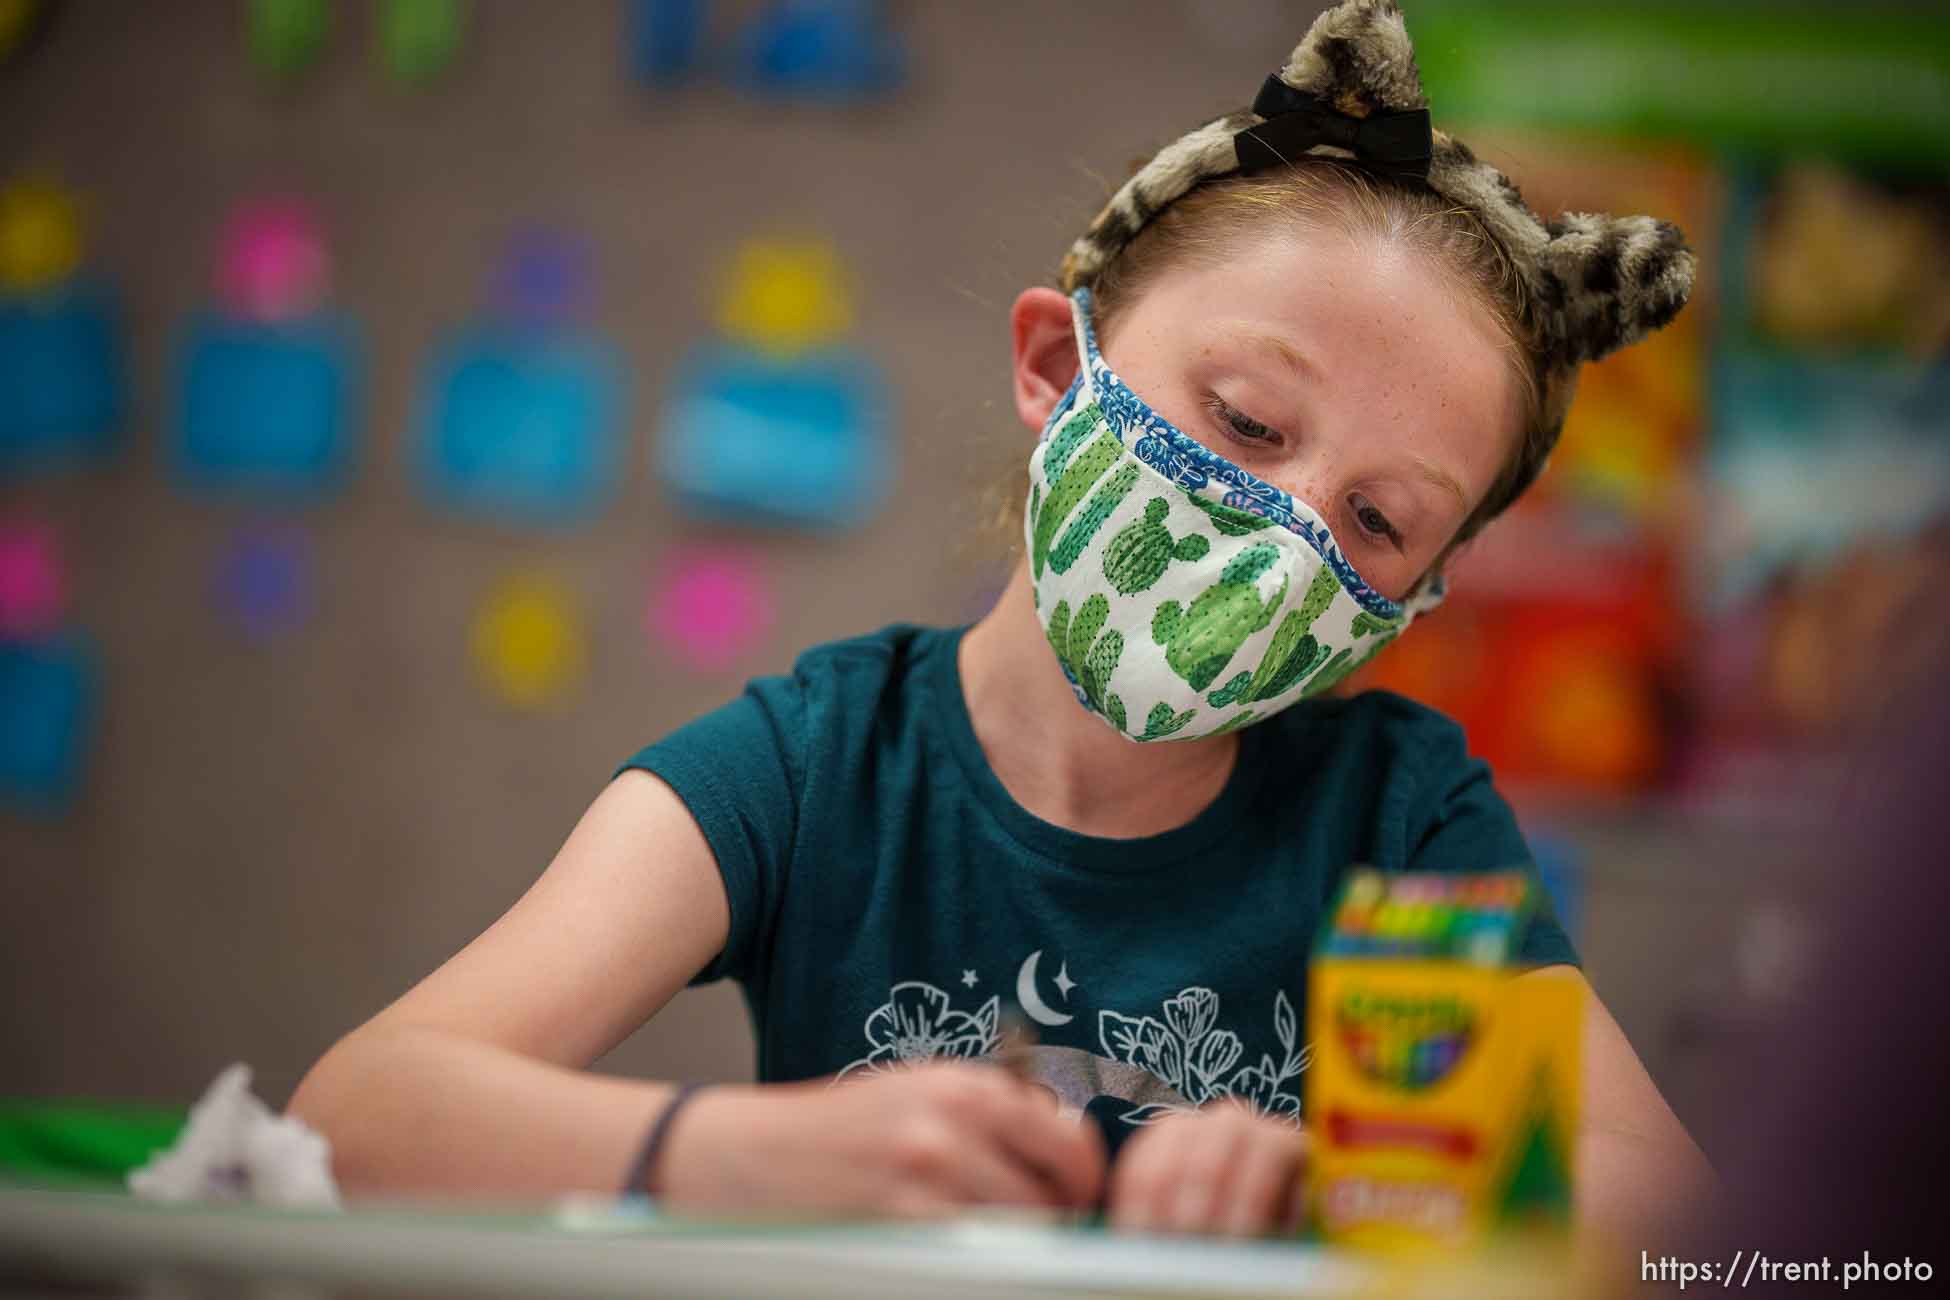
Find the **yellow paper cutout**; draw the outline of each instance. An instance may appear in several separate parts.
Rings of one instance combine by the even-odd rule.
[[[58,283],[72,274],[80,265],[82,253],[79,204],[72,193],[60,185],[41,179],[18,180],[0,192],[0,289],[31,292]]]
[[[472,635],[473,658],[478,678],[495,694],[514,708],[541,709],[556,703],[578,688],[586,672],[586,632],[578,601],[562,583],[542,573],[520,571],[504,579],[488,596],[476,617]]]
[[[749,240],[739,248],[722,280],[717,307],[718,328],[729,337],[771,352],[790,354],[839,339],[853,328],[853,306],[847,275],[835,249],[826,241],[811,239]]]

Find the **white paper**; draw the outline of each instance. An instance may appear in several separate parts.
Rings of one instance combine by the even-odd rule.
[[[224,1069],[192,1108],[189,1123],[177,1143],[128,1175],[128,1185],[135,1196],[167,1202],[254,1203],[285,1207],[340,1208],[339,1194],[331,1175],[329,1142],[298,1119],[277,1115],[250,1091],[251,1069],[240,1062]]]

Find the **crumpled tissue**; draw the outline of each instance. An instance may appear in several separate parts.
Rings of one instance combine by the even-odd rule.
[[[329,1142],[296,1118],[277,1115],[250,1091],[252,1071],[240,1062],[224,1069],[192,1108],[188,1124],[177,1142],[128,1175],[128,1185],[135,1196],[173,1203],[192,1202],[255,1203],[294,1208],[339,1208],[340,1200],[330,1169]]]

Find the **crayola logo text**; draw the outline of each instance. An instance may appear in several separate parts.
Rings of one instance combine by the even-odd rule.
[[[1457,997],[1446,995],[1422,995],[1374,991],[1358,987],[1347,990],[1335,1006],[1335,1028],[1348,1054],[1364,1076],[1383,1085],[1410,1091],[1424,1090],[1441,1081],[1457,1067],[1479,1030],[1476,1011]]]

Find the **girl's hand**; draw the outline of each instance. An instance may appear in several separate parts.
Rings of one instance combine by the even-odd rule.
[[[1136,1133],[1122,1148],[1110,1179],[1109,1218],[1115,1228],[1132,1231],[1204,1233],[1242,1237],[1262,1234],[1275,1229],[1297,1230],[1302,1207],[1301,1184],[1308,1148],[1307,1136],[1286,1122],[1264,1117],[1241,1105],[1223,1104],[1192,1113],[1170,1116]]]
[[[923,1065],[829,1088],[823,1079],[803,1084],[715,1088],[698,1096],[675,1118],[647,1190],[663,1204],[682,1211],[770,1215],[800,1213],[924,1218],[940,1216],[970,1205],[1012,1205],[1060,1209],[1084,1209],[1096,1203],[1104,1184],[1106,1155],[1096,1128],[1059,1118],[1048,1094],[993,1066],[956,1063]]]

